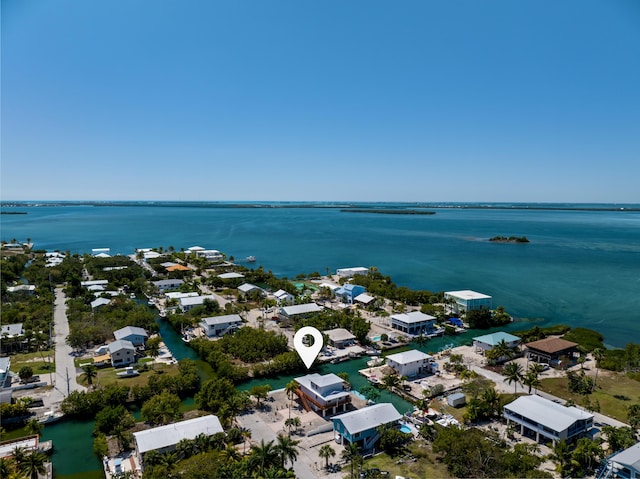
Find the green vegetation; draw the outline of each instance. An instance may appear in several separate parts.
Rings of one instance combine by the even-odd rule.
[[[484,308],[477,310],[473,310],[466,312],[465,317],[466,321],[469,325],[470,328],[477,329],[486,329],[507,324],[512,320],[511,316],[506,313],[503,307],[499,306],[494,312]]]
[[[394,478],[397,474],[404,477],[425,478],[440,478],[444,479],[452,477],[444,464],[439,461],[436,456],[427,446],[424,441],[415,441],[407,446],[407,452],[418,460],[414,461],[395,458],[385,453],[382,453],[364,461],[362,468],[364,470],[376,469],[390,472],[389,477]]]
[[[563,335],[563,339],[577,343],[578,343],[580,352],[591,352],[596,349],[604,349],[604,336],[599,332],[585,328],[573,328]]]

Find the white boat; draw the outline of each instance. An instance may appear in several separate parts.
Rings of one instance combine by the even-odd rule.
[[[126,367],[125,370],[120,372],[116,373],[117,376],[122,377],[134,377],[139,375],[140,373],[132,367]]]
[[[135,299],[136,297],[135,293],[130,293],[130,297],[131,299]]]
[[[370,360],[366,363],[368,367],[375,367],[379,366],[383,364],[385,360],[383,358],[379,357],[376,357]]]
[[[60,412],[49,411],[44,413],[43,417],[38,418],[38,422],[41,424],[47,424],[55,422],[61,419],[64,417],[64,413]]]
[[[248,255],[245,259],[246,262],[255,262],[256,260],[255,256],[251,255],[249,257]]]

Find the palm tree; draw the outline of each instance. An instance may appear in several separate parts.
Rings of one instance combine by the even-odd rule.
[[[499,415],[502,408],[501,401],[500,397],[495,388],[492,387],[485,390],[482,395],[482,400],[486,405],[491,415]]]
[[[199,433],[193,440],[193,447],[196,453],[205,453],[211,448],[212,444],[211,437],[203,433]]]
[[[44,465],[47,459],[46,455],[38,451],[34,451],[27,455],[24,462],[20,466],[20,471],[24,473],[29,479],[38,479],[39,474],[44,474],[46,470]]]
[[[299,417],[293,417],[295,418],[290,418],[285,420],[285,427],[289,427],[289,436],[291,436],[291,431],[292,427],[296,427],[296,429],[300,427],[301,425],[301,421]]]
[[[189,458],[192,454],[194,448],[193,445],[193,441],[188,439],[182,439],[177,443],[176,448],[176,452],[180,459],[185,459]],[[145,464],[147,461],[146,456],[145,458]]]
[[[291,417],[291,410],[293,395],[294,395],[298,388],[298,383],[294,380],[293,380],[286,384],[285,389],[286,394],[289,399],[289,420]]]
[[[28,434],[32,435],[36,435],[40,436],[41,432],[42,432],[43,426],[41,423],[39,423],[37,419],[33,418],[28,421],[25,426],[25,430]]]
[[[386,389],[391,390],[399,385],[400,381],[397,375],[398,374],[390,374],[386,376],[385,376],[383,380],[383,384]]]
[[[505,377],[504,380],[506,382],[510,385],[512,382],[515,383],[514,388],[514,396],[517,391],[517,387],[518,383],[522,381],[523,377],[523,369],[521,365],[517,363],[508,363],[504,368],[503,373]]]
[[[538,376],[540,371],[539,370],[540,366],[536,364],[531,364],[522,379],[522,384],[528,387],[528,394],[531,394],[532,387],[536,387],[541,383]]]
[[[350,463],[351,473],[350,475],[352,479],[354,478],[354,468],[361,458],[360,454],[360,450],[359,446],[355,443],[349,443],[345,448],[342,453],[342,458],[346,461]]]
[[[170,473],[174,469],[176,465],[179,460],[177,453],[174,451],[163,453],[160,459],[160,464],[166,468],[167,473]]]
[[[251,453],[250,460],[251,468],[257,467],[259,476],[265,475],[264,474],[265,469],[275,464],[278,457],[278,454],[274,446],[274,442],[270,441],[266,443],[261,438],[260,445],[251,445]]]
[[[20,468],[21,466],[26,460],[28,453],[27,454],[27,449],[23,447],[15,447],[12,451],[11,455],[17,468]]]
[[[118,444],[120,450],[128,450],[130,443],[131,438],[131,434],[127,432],[127,430],[119,423],[113,430],[113,434]]]
[[[93,380],[97,377],[98,373],[98,371],[97,367],[93,364],[89,364],[83,367],[84,373],[82,374],[82,378],[86,380],[88,385],[91,387],[93,384]]]
[[[242,438],[243,438],[243,456],[246,452],[246,444],[247,440],[251,439],[252,434],[250,429],[244,427],[240,429]]]
[[[278,435],[277,438],[277,443],[275,447],[279,455],[281,460],[282,468],[285,469],[286,462],[289,461],[293,464],[298,456],[297,446],[299,443],[299,441],[291,439],[290,436]]]
[[[597,381],[600,364],[605,355],[605,351],[603,349],[599,348],[595,348],[592,352],[593,359],[595,360],[596,364],[596,374],[593,386],[594,390],[595,389]]]
[[[0,477],[4,478],[8,478],[13,471],[13,466],[11,462],[7,459],[5,458],[0,458]]]
[[[161,338],[158,336],[154,336],[156,337],[151,338],[147,341],[146,348],[145,346],[147,355],[153,359],[151,364],[153,370],[154,369],[155,359],[159,356],[160,352],[160,346]]]
[[[569,464],[569,447],[566,441],[563,439],[559,441],[556,441],[553,447],[552,451],[551,458],[558,462],[558,472],[564,477],[567,467]]]
[[[327,469],[329,465],[329,458],[333,457],[337,454],[333,448],[330,444],[325,444],[319,448],[318,454],[320,458],[324,458],[326,460],[325,467]]]

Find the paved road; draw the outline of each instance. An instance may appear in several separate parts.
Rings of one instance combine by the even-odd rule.
[[[49,407],[56,406],[72,391],[83,391],[87,389],[77,383],[76,378],[77,371],[74,362],[74,358],[71,354],[73,349],[66,343],[66,339],[69,333],[69,326],[66,312],[67,308],[66,303],[66,296],[61,288],[56,288],[55,293],[54,318],[54,335],[55,359],[56,371],[54,377],[54,388],[51,393],[45,399],[45,405]]]

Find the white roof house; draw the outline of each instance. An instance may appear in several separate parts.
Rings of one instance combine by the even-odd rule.
[[[148,335],[144,328],[133,326],[126,326],[114,332],[114,336],[116,340],[126,340],[131,342],[135,346],[144,345]]]
[[[488,295],[469,290],[462,290],[456,291],[445,292],[444,295],[445,299],[453,300],[452,310],[458,313],[464,311],[478,310],[483,308],[490,309],[492,308],[492,297]]]
[[[330,343],[337,348],[342,348],[345,346],[352,344],[355,340],[356,336],[346,329],[341,328],[330,329],[322,332],[327,335]]]
[[[615,477],[622,477],[632,479],[636,479],[640,478],[640,441],[638,443],[616,454],[609,458],[607,466],[612,469]]]
[[[106,298],[97,298],[97,299],[91,302],[90,304],[92,309],[94,309],[110,304],[111,300]]]
[[[228,273],[223,273],[218,275],[219,278],[224,279],[241,279],[245,277],[243,274],[235,272],[230,272]]]
[[[341,287],[342,286],[332,283],[324,282],[320,284],[319,283],[319,288],[327,288],[331,291],[333,292]]]
[[[562,439],[569,440],[586,432],[592,427],[594,416],[576,407],[568,407],[536,395],[531,395],[520,397],[504,406],[503,415],[507,419],[507,423],[514,422],[520,425],[520,433],[533,435],[538,442],[544,437],[554,442]]]
[[[343,444],[346,442],[353,443],[357,443],[364,451],[372,448],[379,437],[377,430],[379,426],[396,423],[403,419],[401,415],[391,403],[380,403],[360,409],[336,416],[333,419],[336,440]]]
[[[135,444],[136,452],[139,458],[144,454],[151,451],[165,452],[173,449],[180,441],[185,439],[192,440],[200,434],[211,436],[224,431],[217,416],[211,415],[204,416],[133,433]]]
[[[361,294],[355,297],[353,301],[358,302],[364,304],[368,304],[375,300],[375,297],[369,295],[365,293],[361,293]]]
[[[199,251],[205,251],[205,248],[200,246],[192,246],[187,249],[188,252],[195,253]]]
[[[296,393],[300,398],[301,402],[309,409],[313,410],[323,416],[323,417],[345,411],[347,406],[351,401],[351,397],[348,391],[345,390],[345,384],[344,380],[335,374],[331,373],[324,375],[313,373],[300,377],[294,379],[300,386]]]
[[[135,351],[135,349],[133,345],[130,341],[126,340],[117,340],[108,344],[108,349],[111,354],[113,354],[118,351],[123,350],[130,350]]]
[[[94,285],[101,285],[105,286],[108,285],[108,280],[86,280],[88,281],[83,281],[81,282],[81,286],[86,287]]]
[[[206,296],[181,297],[177,300],[179,301],[179,306],[182,311],[187,311],[196,307],[204,304],[205,300],[210,299],[208,300],[216,301],[215,296],[210,295]]]
[[[200,296],[198,292],[166,292],[164,296],[168,299],[176,299],[192,297],[198,297]]]
[[[257,291],[261,293],[264,291],[261,288],[250,283],[244,283],[237,288],[240,293],[245,294],[250,294]]]
[[[114,367],[125,366],[135,362],[135,347],[129,340],[116,340],[108,345],[108,349],[110,356],[111,362]]]
[[[308,303],[297,305],[287,306],[280,308],[280,313],[281,319],[293,318],[296,316],[302,316],[319,312],[324,309],[315,303]]]
[[[157,288],[159,292],[163,293],[169,291],[177,289],[185,283],[182,279],[162,279],[164,280],[153,281],[152,284]]]
[[[22,292],[31,294],[35,292],[36,288],[36,286],[35,285],[25,284],[19,284],[21,285],[11,286],[6,288],[8,293],[17,293]]]
[[[279,302],[289,302],[294,300],[294,296],[286,291],[281,289],[273,293],[274,298]]]
[[[386,357],[387,365],[396,370],[400,376],[414,377],[415,376],[426,373],[432,373],[437,364],[432,361],[432,356],[415,349],[411,350],[389,355]]]
[[[6,335],[7,337],[11,338],[20,336],[24,334],[23,323],[15,323],[13,324],[6,324],[1,326],[0,335],[2,337]]]
[[[391,324],[392,328],[411,335],[428,334],[433,330],[436,319],[435,317],[418,311],[411,311],[413,312],[397,314],[391,316]]]
[[[202,328],[205,334],[209,337],[219,337],[225,334],[236,330],[243,325],[243,321],[239,314],[232,314],[230,315],[226,315],[214,317],[207,317],[202,319],[199,324]]]

